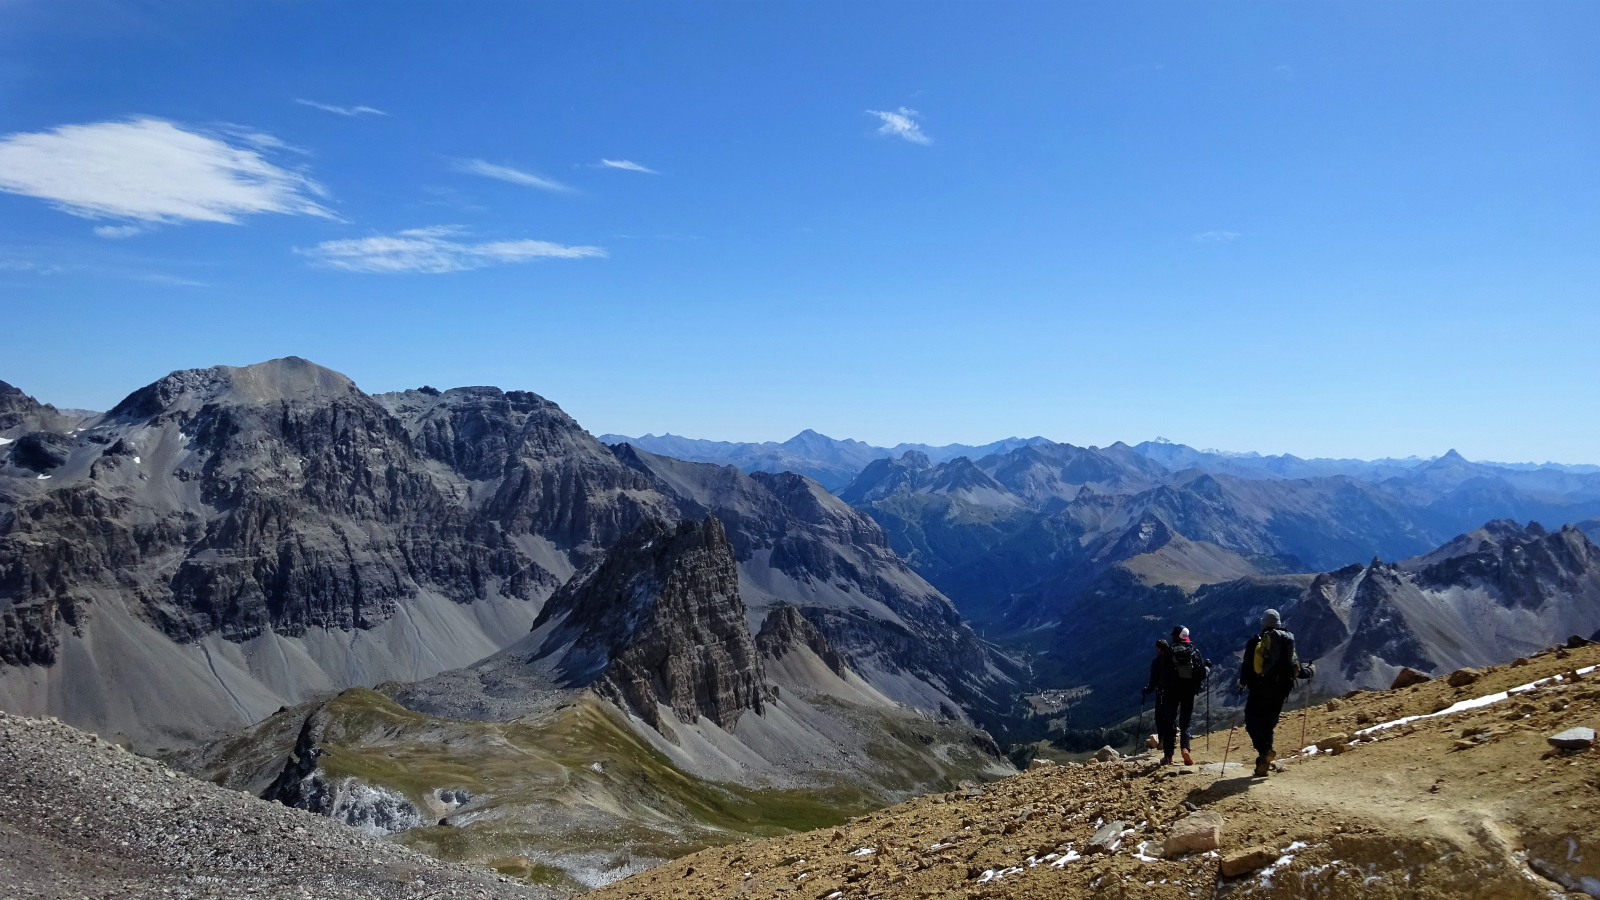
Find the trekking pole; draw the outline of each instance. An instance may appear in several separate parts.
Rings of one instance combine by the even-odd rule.
[[[1206,750],[1208,754],[1210,749],[1209,742],[1210,734],[1212,730],[1211,705],[1211,689],[1209,683],[1209,679],[1206,682]]]
[[[1306,740],[1309,706],[1311,678],[1307,678],[1303,703],[1302,734],[1299,749],[1303,752],[1306,746]]]
[[[1141,706],[1138,721],[1138,732],[1135,737],[1135,750],[1138,750],[1141,743],[1145,741],[1146,734],[1143,725],[1143,717],[1146,700],[1145,695],[1141,694]]]
[[[1226,774],[1226,767],[1229,754],[1231,751],[1231,739],[1237,726],[1231,726],[1226,745],[1224,757],[1219,774],[1219,779]]]

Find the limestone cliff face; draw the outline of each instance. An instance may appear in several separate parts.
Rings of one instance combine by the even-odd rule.
[[[592,686],[599,694],[634,712],[661,731],[658,705],[669,707],[680,721],[692,723],[701,716],[730,729],[745,711],[762,712],[767,690],[760,654],[745,622],[746,610],[738,589],[738,573],[732,546],[719,519],[710,516],[701,521],[686,520],[675,527],[649,521],[622,538],[606,555],[552,596],[534,625],[534,633],[549,628],[533,657],[558,656],[554,672],[567,687]]]
[[[422,454],[448,467],[453,474],[465,480],[464,499],[484,518],[511,534],[535,534],[587,560],[648,519],[674,518],[676,503],[656,492],[639,473],[624,465],[555,404],[532,393],[488,387],[468,387],[442,391],[423,389],[375,397],[399,419]]]
[[[310,628],[367,629],[392,617],[397,604],[425,588],[464,603],[483,598],[490,589],[525,599],[555,579],[522,556],[498,528],[467,515],[424,467],[399,423],[340,374],[290,358],[245,368],[220,367],[174,373],[131,395],[68,446],[49,480],[12,477],[0,523],[0,595],[7,599],[4,660],[14,663],[52,663],[57,623],[73,626],[97,592],[114,591],[133,599],[140,614],[180,643],[216,632],[233,641],[249,640],[268,630],[295,637]]]

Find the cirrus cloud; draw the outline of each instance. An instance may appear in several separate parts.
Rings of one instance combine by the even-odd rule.
[[[868,114],[878,117],[882,123],[877,133],[881,135],[899,137],[916,144],[926,145],[931,143],[931,138],[924,133],[916,119],[920,114],[916,111],[903,106],[894,111],[867,110]]]
[[[114,218],[153,224],[198,221],[237,224],[242,216],[264,213],[337,217],[313,199],[327,192],[307,176],[271,164],[259,152],[155,118],[61,126],[49,131],[9,134],[0,139],[0,191],[41,198],[63,212],[89,219]],[[125,228],[105,231],[105,236],[127,236]],[[249,143],[264,148],[267,143],[258,139]]]
[[[357,117],[363,115],[369,115],[388,116],[389,114],[381,110],[369,106],[361,105],[350,107],[343,107],[300,98],[296,98],[294,102],[303,105],[320,110],[348,117]]]
[[[1229,231],[1219,231],[1208,231],[1194,234],[1191,239],[1197,243],[1230,243],[1240,237],[1241,233]]]
[[[592,246],[570,246],[539,240],[490,241],[474,243],[451,239],[461,237],[465,232],[457,226],[434,226],[401,231],[394,235],[325,241],[311,248],[295,250],[327,267],[362,273],[414,273],[437,274],[476,269],[494,265],[521,263],[543,258],[570,259],[607,256],[603,248]]]
[[[525,186],[556,192],[572,192],[573,188],[561,183],[510,167],[491,163],[481,159],[464,159],[455,161],[454,169],[459,172],[491,178]]]
[[[610,168],[648,174],[661,174],[655,170],[630,160],[615,160],[602,158],[598,164],[599,167]]]

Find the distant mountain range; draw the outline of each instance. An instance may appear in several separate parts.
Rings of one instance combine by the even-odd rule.
[[[736,465],[744,471],[790,471],[808,476],[834,492],[844,487],[871,462],[915,452],[925,454],[931,463],[942,463],[964,456],[974,461],[1027,446],[1056,443],[1043,437],[1021,438],[1013,437],[983,445],[902,443],[892,447],[880,447],[850,439],[838,440],[808,429],[785,442],[731,442],[696,439],[667,434],[630,437],[613,433],[598,436],[606,444],[628,443],[653,453],[691,461]],[[1393,477],[1434,461],[1437,457],[1386,458],[1373,460],[1316,458],[1304,459],[1288,454],[1267,456],[1256,453],[1198,449],[1159,438],[1134,445],[1130,448],[1174,471],[1191,468],[1252,478],[1297,478],[1342,475],[1371,480]],[[1600,474],[1600,465],[1586,464],[1481,462],[1489,466],[1517,471],[1548,470],[1570,474]]]
[[[693,439],[667,434],[659,436],[648,434],[637,438],[613,434],[600,435],[599,439],[606,444],[627,443],[652,453],[689,461],[734,465],[747,472],[770,472],[791,471],[816,480],[832,492],[847,484],[872,461],[911,452],[923,453],[936,463],[963,456],[977,458],[1047,441],[1043,437],[1010,438],[979,446],[952,444],[941,446],[902,443],[892,448],[875,447],[856,440],[837,440],[808,429],[785,442],[739,443]]]

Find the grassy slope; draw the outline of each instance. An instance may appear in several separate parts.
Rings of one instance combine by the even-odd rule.
[[[411,829],[395,839],[443,859],[484,864],[529,880],[577,888],[585,873],[643,865],[749,836],[768,836],[829,826],[882,804],[882,798],[847,785],[813,790],[767,790],[710,782],[685,773],[628,728],[614,709],[583,693],[548,714],[501,724],[444,720],[414,712],[371,690],[351,689],[326,702],[318,713],[326,722],[319,764],[332,780],[352,777],[397,791],[426,812],[437,789],[464,789],[479,799],[450,818],[451,824]],[[220,747],[209,759],[187,766],[214,780],[256,786],[279,767],[311,708],[301,707],[281,713]],[[885,745],[871,751],[908,768],[908,778],[924,776],[907,748]]]

